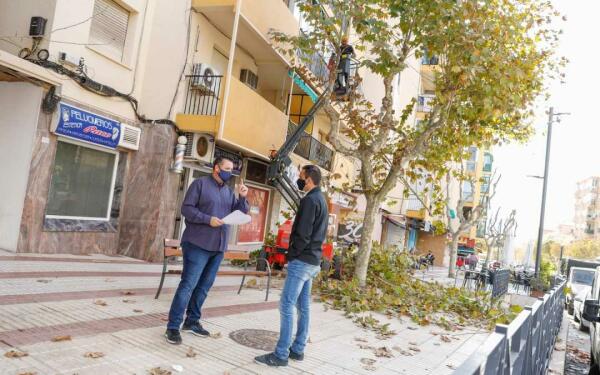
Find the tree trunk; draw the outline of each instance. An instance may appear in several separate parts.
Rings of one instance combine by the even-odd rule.
[[[455,234],[457,235],[452,235],[452,239],[449,245],[450,247],[450,259],[448,277],[453,278],[455,277],[456,273],[457,250],[458,246],[459,234]]]
[[[368,265],[372,248],[372,238],[376,214],[379,208],[379,200],[368,197],[363,221],[363,227],[356,262],[354,277],[358,280],[360,288],[366,286]]]
[[[492,252],[493,248],[494,247],[489,244],[486,244],[487,250],[486,258],[485,259],[484,266],[487,267],[490,262]]]

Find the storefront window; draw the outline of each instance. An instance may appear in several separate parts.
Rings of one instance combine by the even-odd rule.
[[[47,217],[59,217],[64,218],[108,220],[111,206],[112,194],[117,158],[117,154],[112,152],[106,152],[72,143],[59,141],[57,147],[46,211]]]

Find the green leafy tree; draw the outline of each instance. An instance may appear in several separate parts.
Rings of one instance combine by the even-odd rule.
[[[526,140],[533,131],[528,121],[532,114],[531,105],[545,89],[545,78],[557,74],[559,62],[552,56],[558,34],[551,25],[556,15],[550,3],[533,0],[456,0],[296,0],[307,27],[305,32],[295,37],[274,31],[271,36],[282,52],[297,62],[299,74],[310,81],[307,69],[301,67],[309,60],[295,56],[308,56],[315,51],[335,54],[339,62],[341,38],[344,34],[352,36],[350,42],[357,52],[359,65],[354,83],[360,85],[361,75],[367,72],[377,77],[383,88],[381,102],[370,102],[355,89],[341,102],[332,97],[326,99],[324,110],[332,124],[328,140],[338,152],[360,159],[359,185],[366,200],[362,234],[354,276],[362,287],[366,284],[375,218],[381,204],[402,177],[414,182],[424,177],[437,195],[442,196],[439,183],[447,171],[447,162],[464,160],[467,146],[486,147],[515,140]],[[408,120],[417,100],[398,111],[394,95],[398,77],[415,67],[409,65],[413,56],[421,58],[424,52],[441,58],[435,78],[435,96],[429,114],[417,125]],[[336,80],[335,69],[331,69],[327,83],[312,81],[313,86],[332,91]],[[441,203],[436,209],[437,214],[444,213]]]
[[[566,252],[567,255],[574,258],[585,259],[594,259],[600,256],[600,241],[596,240],[587,239],[585,240],[581,240],[574,242],[567,247]]]

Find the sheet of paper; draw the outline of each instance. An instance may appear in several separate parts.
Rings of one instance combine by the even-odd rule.
[[[245,214],[239,210],[236,210],[222,219],[221,219],[225,224],[232,225],[241,225],[249,223],[251,221],[251,217],[252,216]]]

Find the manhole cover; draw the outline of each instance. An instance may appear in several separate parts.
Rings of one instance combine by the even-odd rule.
[[[279,334],[280,333],[266,330],[252,329],[241,329],[230,333],[229,337],[238,344],[248,347],[265,351],[273,351],[279,338]]]

